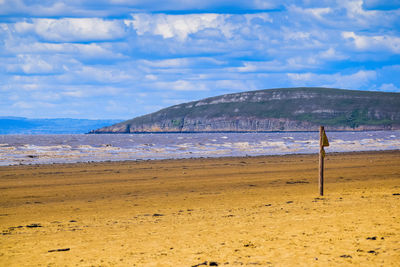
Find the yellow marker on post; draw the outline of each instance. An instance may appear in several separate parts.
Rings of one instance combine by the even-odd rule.
[[[325,156],[325,152],[324,147],[325,147],[329,146],[329,142],[327,137],[323,126],[321,126],[322,128],[322,140],[320,142],[320,146],[323,159]]]

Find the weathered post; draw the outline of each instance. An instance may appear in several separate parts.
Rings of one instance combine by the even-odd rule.
[[[324,126],[320,126],[319,133],[319,143],[320,147],[319,154],[319,190],[320,196],[323,196],[324,192],[324,161],[325,153],[324,148],[325,146],[329,146],[328,138],[327,137],[324,128]]]
[[[324,190],[323,191],[324,175],[324,165],[323,148],[323,138],[324,126],[320,126],[319,133],[319,144],[320,148],[319,153],[319,190],[320,196],[323,196]]]

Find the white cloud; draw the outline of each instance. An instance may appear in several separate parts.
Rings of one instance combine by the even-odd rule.
[[[20,109],[27,109],[46,108],[52,108],[56,107],[56,105],[51,103],[40,101],[28,101],[30,102],[24,101],[18,101],[12,105],[13,108]]]
[[[400,10],[387,11],[379,10],[369,10],[363,8],[363,0],[353,0],[351,1],[339,1],[337,2],[340,8],[345,8],[346,12],[345,20],[349,26],[353,24],[361,29],[364,28],[386,27],[391,28],[396,21],[397,21],[400,14]],[[389,0],[393,2],[399,0]],[[382,0],[378,0],[382,2]]]
[[[117,51],[113,51],[107,47],[104,43],[91,43],[87,44],[81,43],[54,43],[34,41],[35,42],[24,42],[19,39],[9,39],[4,41],[4,52],[7,52],[11,54],[21,54],[54,55],[60,56],[61,55],[70,55],[75,58],[82,59],[90,59],[105,60],[114,59],[112,60],[126,59],[127,57]]]
[[[171,68],[184,67],[188,66],[189,62],[189,60],[185,58],[174,58],[176,59],[157,60],[141,60],[139,63],[139,64],[143,64],[150,67],[161,68]]]
[[[354,46],[359,50],[366,51],[389,51],[396,54],[400,54],[400,37],[381,35],[368,36],[362,35],[358,35],[353,32],[343,32],[342,34],[343,38],[347,39],[353,42]]]
[[[281,4],[281,1],[274,1],[258,0],[254,0],[253,2],[253,6],[258,9],[274,9],[280,6],[278,5]],[[253,1],[245,1],[250,3]]]
[[[62,18],[60,19],[34,19],[30,22],[23,21],[15,23],[15,30],[20,34],[26,34],[32,32],[36,34],[41,38],[48,41],[57,42],[74,42],[97,41],[111,40],[121,38],[126,35],[122,21],[114,20],[107,20],[96,18]]]
[[[43,92],[44,91],[35,91],[30,94],[30,98],[34,100],[40,101],[53,102],[61,99],[61,97],[59,93],[47,91]]]
[[[321,51],[318,55],[319,58],[323,60],[338,61],[349,58],[349,56],[342,54],[344,53],[339,52],[334,48],[333,47],[329,47],[327,50]]]
[[[46,16],[53,16],[63,14],[65,14],[65,12],[72,11],[73,7],[67,3],[64,3],[64,1],[57,0],[53,1],[37,1],[15,0],[3,0],[0,4],[0,14],[11,16],[9,15],[21,15]]]
[[[316,68],[319,64],[319,63],[316,58],[317,57],[311,56],[294,56],[296,57],[291,57],[286,60],[286,62],[290,69],[298,69],[296,70],[304,69],[302,70],[307,69]]]
[[[161,35],[164,39],[171,38],[176,38],[182,41],[186,39],[189,35],[208,28],[218,29],[226,36],[231,36],[230,28],[226,26],[225,19],[230,15],[210,14],[199,14],[177,15],[155,14],[156,15],[144,14],[132,14],[132,20],[125,20],[125,24],[134,28],[139,36],[147,33],[155,35]]]
[[[329,59],[331,58],[335,58],[335,53],[336,55],[335,48],[334,50],[331,46],[329,49],[320,53],[321,58],[325,58]]]
[[[170,90],[177,91],[208,91],[209,89],[207,85],[203,82],[196,81],[180,80],[175,80],[177,81],[167,82],[158,82],[154,83],[155,87],[161,90],[166,90],[166,91]]]
[[[67,91],[62,93],[62,95],[70,97],[79,98],[83,97],[84,95],[85,94],[81,91],[76,90],[74,91]]]
[[[324,21],[329,20],[329,16],[327,16],[327,14],[334,13],[335,9],[331,7],[315,8],[305,8],[300,5],[297,5],[293,4],[288,6],[288,10],[289,12],[292,16],[296,16],[296,18],[304,19],[308,20],[309,19],[316,19],[319,21]]]
[[[344,75],[340,73],[330,74],[303,73],[288,73],[287,76],[291,80],[293,85],[298,86],[316,86],[329,87],[349,89],[370,89],[368,87],[372,81],[376,80],[377,76],[376,71],[367,71],[361,70],[352,74]]]
[[[238,72],[270,72],[283,71],[291,68],[291,67],[277,60],[271,60],[273,61],[255,62],[243,62],[243,66],[236,68]],[[236,70],[235,69],[234,67],[231,71],[232,71]]]
[[[305,39],[306,40],[310,39],[311,35],[311,33],[310,32],[294,31],[291,29],[285,28],[285,30],[286,34],[283,37],[288,40],[301,40]]]
[[[25,74],[45,74],[54,73],[56,70],[51,63],[47,61],[41,57],[37,55],[18,55],[17,58],[17,63],[7,65],[7,71],[12,73],[16,73],[21,72]]]
[[[324,57],[318,54],[312,55],[304,54],[306,55],[288,57],[284,59],[280,60],[275,59],[270,61],[255,61],[249,62],[247,61],[243,62],[243,66],[235,68],[231,68],[231,72],[232,71],[236,70],[240,72],[273,72],[298,71],[302,71],[319,68],[322,63],[320,59]]]
[[[30,109],[34,107],[33,103],[31,101],[30,103],[23,101],[19,101],[15,102],[12,106],[13,108],[22,109]]]
[[[332,8],[326,7],[328,8],[312,8],[306,9],[306,11],[314,16],[319,19],[322,19],[324,15],[328,14],[332,12]]]
[[[264,22],[268,22],[271,23],[274,21],[268,13],[255,13],[253,14],[244,14],[244,16],[246,19],[248,24],[251,24],[253,20],[259,19]]]
[[[381,85],[378,89],[382,91],[391,92],[400,92],[400,88],[396,86],[392,83],[385,83]]]
[[[146,75],[145,74],[145,79],[152,81],[154,81],[158,79],[159,78],[155,75],[150,74]]]
[[[355,0],[351,1],[345,1],[341,4],[345,7],[347,11],[347,15],[350,19],[354,19],[361,23],[365,23],[366,16],[367,17],[369,17],[375,15],[376,13],[377,12],[363,9],[362,4],[363,6],[363,0]]]
[[[100,83],[103,87],[107,84],[123,83],[135,80],[134,75],[126,71],[114,68],[110,68],[106,66],[92,66],[84,65],[68,73],[68,77],[75,77],[75,80],[78,76],[81,82],[84,81],[89,82]]]
[[[33,23],[29,23],[24,21],[22,22],[17,22],[14,26],[15,30],[19,33],[25,33],[31,31],[33,31],[35,27]]]
[[[87,84],[81,83],[83,84],[63,84],[57,87],[57,91],[59,95],[73,98],[87,99],[89,100],[95,98],[111,99],[116,97],[118,95],[124,95],[124,90],[119,87],[111,85],[104,85],[100,86],[95,84]]]
[[[24,84],[20,86],[20,87],[26,91],[31,91],[38,90],[40,89],[38,84],[26,83],[28,84]]]
[[[243,80],[239,78],[239,79],[226,80],[222,79],[216,81],[215,84],[215,88],[226,90],[229,92],[236,92],[253,90],[260,89],[260,81],[255,82],[254,80]]]
[[[150,72],[156,70],[160,72],[171,72],[178,71],[182,72],[186,69],[195,68],[202,68],[203,65],[206,68],[214,68],[226,64],[226,62],[219,60],[211,58],[203,57],[187,57],[183,58],[174,58],[159,60],[138,60],[136,64],[140,65],[143,70]]]
[[[387,11],[379,10],[367,10],[363,8],[363,0],[348,0],[344,1],[328,1],[322,5],[324,7],[312,8],[306,8],[307,5],[302,5],[297,3],[288,6],[288,11],[289,15],[299,21],[308,23],[310,27],[315,27],[326,26],[324,30],[331,29],[351,29],[356,31],[374,28],[393,28],[393,24],[397,24],[400,13],[400,9]]]

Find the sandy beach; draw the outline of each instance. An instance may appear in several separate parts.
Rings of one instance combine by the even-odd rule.
[[[325,163],[325,197],[318,196],[318,155],[298,155],[231,158],[210,158],[171,160],[13,166],[0,167],[0,266],[350,266],[400,266],[400,151],[336,153],[328,154]]]

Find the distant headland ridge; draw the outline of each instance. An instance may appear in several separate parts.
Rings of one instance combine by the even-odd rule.
[[[222,95],[172,106],[147,115],[142,116],[91,131],[90,133],[138,133],[177,132],[181,133],[188,132],[250,132],[273,131],[316,131],[319,125],[325,125],[327,130],[336,131],[389,130],[400,129],[400,93],[350,90],[315,87],[299,87],[297,88],[289,88],[269,89]]]

